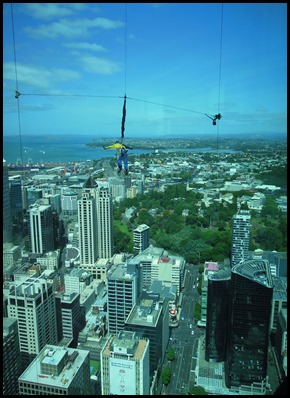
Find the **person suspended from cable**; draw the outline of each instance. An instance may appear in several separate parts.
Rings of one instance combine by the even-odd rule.
[[[106,150],[109,149],[116,149],[118,158],[117,157],[118,174],[122,171],[122,167],[124,163],[124,166],[125,173],[127,176],[128,172],[128,150],[132,150],[133,148],[129,146],[119,142],[120,141],[115,141],[115,143],[111,145],[102,147]]]
[[[213,116],[212,116],[205,114],[206,116],[210,118],[213,122],[211,123],[214,125],[216,125],[216,121],[221,119],[222,115],[219,113],[217,114]]]
[[[128,172],[128,150],[133,148],[127,145],[123,144],[124,134],[125,129],[126,111],[126,95],[125,93],[124,100],[123,108],[122,112],[121,133],[121,142],[117,141],[113,144],[105,147],[106,146],[102,147],[106,150],[107,149],[117,149],[118,157],[117,163],[118,167],[118,172],[119,174],[122,170],[122,164],[124,164],[125,173],[127,176]]]

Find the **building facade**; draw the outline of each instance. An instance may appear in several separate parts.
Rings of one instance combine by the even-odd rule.
[[[150,375],[152,377],[155,371],[159,369],[163,361],[169,339],[169,305],[167,299],[160,300],[160,295],[158,294],[147,293],[143,292],[141,296],[133,307],[125,322],[125,330],[135,332],[137,336],[149,339],[150,343],[149,349]]]
[[[25,368],[31,361],[41,350],[45,344],[57,344],[57,322],[56,315],[55,298],[52,284],[47,282],[43,275],[37,278],[32,277],[12,288],[8,296],[8,318],[18,319],[18,325],[19,339],[22,363]]]
[[[60,306],[60,311],[62,330],[62,338],[70,340],[72,345],[76,346],[77,341],[79,333],[85,325],[86,322],[85,317],[85,313],[84,309],[80,305],[80,294],[75,292],[65,293],[56,296],[56,301],[61,300],[57,303],[58,309]]]
[[[7,318],[3,318],[3,395],[18,395],[18,378],[22,372],[20,351],[18,329],[17,320],[5,317]]]
[[[82,192],[82,196],[78,203],[78,212],[79,236],[80,264],[86,264],[93,265],[96,261],[98,257],[98,246],[97,223],[97,212],[95,195],[92,193],[90,189],[86,189]]]
[[[72,220],[77,221],[78,213],[78,195],[75,191],[67,190],[69,191],[64,191],[61,196],[61,211],[63,220]]]
[[[231,275],[231,271],[229,270],[215,272],[208,276],[207,295],[206,330],[205,359],[209,362],[219,362],[224,361],[226,357],[227,337],[227,330],[224,326],[228,324],[229,304],[229,299]]]
[[[260,383],[261,387],[265,382],[267,374],[268,349],[269,345],[270,326],[273,291],[273,286],[272,277],[268,261],[264,260],[246,260],[233,267],[231,277],[229,316],[228,326],[227,351],[225,365],[225,378],[227,388],[235,389],[241,386],[249,386]]]
[[[111,336],[101,353],[102,392],[102,395],[149,395],[149,340],[144,338],[137,338],[134,332],[122,331],[116,336]]]
[[[138,226],[134,231],[133,229],[133,250],[135,254],[138,254],[149,247],[149,230],[150,228],[145,224],[143,224]]]
[[[126,263],[120,263],[108,270],[107,278],[108,300],[107,306],[108,312],[108,327],[109,333],[116,335],[120,331],[124,329],[125,322],[133,306],[136,302],[139,294],[138,276],[136,272],[128,272]]]
[[[241,261],[249,259],[249,251],[250,229],[250,211],[246,210],[240,210],[232,217],[232,234],[231,257],[231,268],[237,264]]]
[[[109,187],[102,186],[98,188],[96,192],[97,210],[97,220],[98,242],[98,258],[112,258],[114,251],[113,222],[113,214],[112,199]]]
[[[19,387],[19,395],[91,395],[90,364],[90,360],[89,351],[85,350],[80,350],[63,346],[51,345],[45,345],[42,350],[34,360],[27,368],[18,379]]]
[[[51,251],[55,250],[54,241],[53,226],[52,205],[43,205],[35,204],[30,206],[28,212],[29,216],[28,231],[29,236],[30,252],[37,254],[42,254]]]

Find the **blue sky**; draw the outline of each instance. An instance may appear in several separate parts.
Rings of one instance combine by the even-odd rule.
[[[124,93],[128,96],[125,138],[164,136],[175,134],[204,135],[219,132],[220,136],[227,135],[278,133],[286,133],[286,81],[287,71],[286,42],[286,25],[287,3],[200,3],[81,3],[13,3],[14,41],[13,37],[11,3],[4,3],[3,8],[4,22],[3,55],[4,135],[19,135],[19,120],[22,135],[91,135],[95,137],[120,137]],[[215,127],[204,114],[213,115],[220,111],[222,118]],[[19,100],[15,99],[16,86],[21,93]]]

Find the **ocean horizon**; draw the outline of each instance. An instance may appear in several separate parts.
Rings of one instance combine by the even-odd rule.
[[[59,137],[35,136],[22,136],[20,141],[19,136],[3,136],[3,158],[8,163],[15,163],[21,159],[25,165],[29,162],[35,163],[62,162],[78,162],[92,160],[98,160],[115,156],[115,150],[109,150],[105,151],[101,146],[91,147],[86,145],[93,143],[95,137],[83,135],[75,136],[64,135]],[[215,148],[200,148],[190,149],[177,149],[160,150],[160,152],[216,152]],[[135,155],[142,154],[149,154],[155,152],[155,147],[151,150],[145,149],[134,149],[130,152]],[[231,150],[221,150],[221,152],[235,153],[239,151]],[[129,140],[125,141],[129,144]],[[115,141],[112,138],[112,143]]]

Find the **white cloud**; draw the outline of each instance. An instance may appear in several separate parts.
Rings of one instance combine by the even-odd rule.
[[[59,68],[46,69],[42,67],[38,67],[27,65],[21,64],[17,64],[17,79],[19,83],[27,86],[33,88],[49,89],[53,89],[53,85],[57,86],[58,83],[79,79],[81,74],[72,70],[65,69]],[[10,80],[15,81],[15,70],[14,63],[8,62],[3,64],[3,74],[4,80]]]
[[[71,15],[76,11],[79,11],[85,8],[85,5],[81,3],[68,3],[70,4],[62,3],[26,3],[24,6],[24,11],[34,18],[43,19],[59,18]]]
[[[103,46],[95,43],[81,42],[76,42],[72,43],[64,43],[63,45],[66,47],[73,49],[88,50],[90,51],[103,52],[107,51]]]
[[[85,71],[98,74],[112,74],[119,71],[120,69],[119,65],[118,64],[105,59],[100,58],[92,56],[82,56],[81,58],[80,56],[80,61]]]
[[[51,23],[46,25],[42,24],[35,28],[31,27],[26,27],[24,30],[32,36],[37,37],[47,37],[53,39],[59,37],[72,38],[76,38],[87,37],[90,29],[95,28],[100,28],[105,30],[109,30],[119,28],[124,26],[123,22],[117,20],[115,21],[105,18],[97,18],[93,19],[83,18],[74,20],[62,19],[58,22]]]

